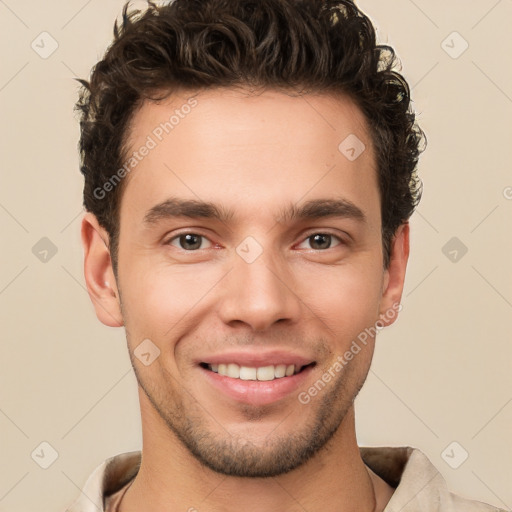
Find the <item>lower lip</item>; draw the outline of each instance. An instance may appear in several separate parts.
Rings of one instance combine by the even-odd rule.
[[[244,380],[231,378],[201,367],[200,369],[208,380],[210,384],[223,393],[235,400],[241,402],[254,405],[267,405],[278,401],[289,396],[300,388],[308,377],[314,366],[309,366],[293,376],[278,378],[271,381]]]

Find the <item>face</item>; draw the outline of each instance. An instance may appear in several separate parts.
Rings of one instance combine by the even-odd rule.
[[[226,88],[187,95],[176,95],[161,103],[145,103],[133,118],[128,151],[144,153],[126,179],[122,197],[117,282],[107,264],[88,271],[99,259],[100,249],[94,249],[94,236],[83,235],[86,244],[86,279],[91,282],[103,272],[110,277],[102,288],[98,284],[94,304],[103,323],[126,326],[129,352],[141,391],[143,423],[180,441],[201,463],[220,473],[242,476],[275,476],[304,464],[338,431],[366,377],[374,350],[374,328],[380,317],[383,325],[393,322],[401,294],[407,256],[407,225],[399,229],[388,269],[383,268],[380,204],[374,152],[362,112],[348,99],[323,96],[292,97],[272,90],[255,96]]]

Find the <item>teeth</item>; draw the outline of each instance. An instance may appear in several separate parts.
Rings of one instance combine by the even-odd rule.
[[[240,366],[234,363],[224,364],[208,364],[209,369],[221,375],[242,380],[248,380],[269,381],[287,376],[291,376],[300,371],[303,367],[292,365],[286,365],[282,364],[278,365],[271,365],[263,367],[250,367]]]
[[[279,365],[275,366],[275,377],[277,378],[281,378],[285,376],[286,374],[286,365]]]
[[[275,376],[275,373],[274,366],[268,366],[264,367],[259,367],[257,370],[257,380],[262,381],[267,381],[274,380]]]
[[[257,380],[257,368],[246,367],[242,366],[240,369],[239,375],[240,379],[245,380]]]

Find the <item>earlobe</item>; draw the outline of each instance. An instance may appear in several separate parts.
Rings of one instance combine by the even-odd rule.
[[[84,274],[88,292],[95,309],[97,317],[103,324],[113,327],[119,327],[123,324],[118,291],[112,265],[108,243],[108,235],[104,228],[100,226],[96,217],[88,211],[82,219],[81,236],[84,253]]]
[[[384,326],[391,325],[396,319],[401,308],[400,303],[403,291],[407,263],[409,255],[409,224],[406,222],[398,228],[392,241],[389,265],[385,273],[383,284],[383,292],[379,314],[380,314],[380,323]]]

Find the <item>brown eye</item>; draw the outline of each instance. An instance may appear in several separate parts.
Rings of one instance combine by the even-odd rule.
[[[327,233],[314,233],[306,238],[299,247],[306,249],[320,250],[320,251],[332,248],[342,243],[342,240],[338,237],[334,235]],[[308,245],[305,247],[300,247],[306,244]]]
[[[309,237],[311,247],[314,249],[328,249],[331,245],[332,239],[331,235],[327,234],[323,234],[319,233]]]
[[[185,233],[187,234],[182,234],[175,237],[168,242],[169,244],[184,250],[188,251],[192,251],[204,248],[202,243],[208,240],[204,236],[193,233]]]

